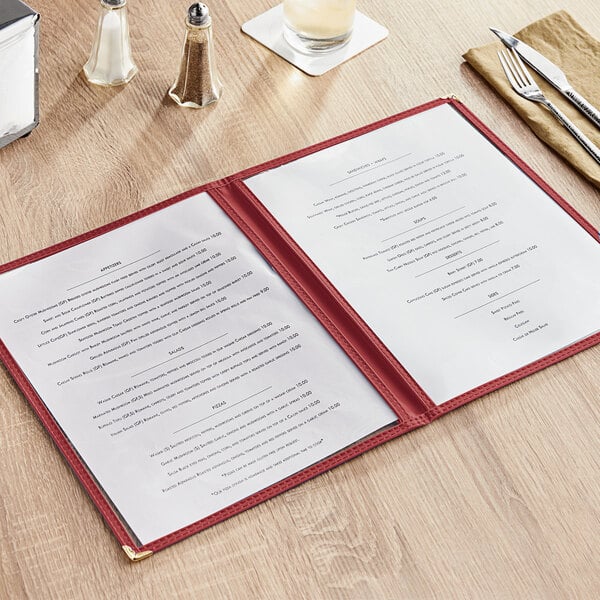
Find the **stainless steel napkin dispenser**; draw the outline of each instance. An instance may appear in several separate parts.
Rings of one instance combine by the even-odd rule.
[[[38,36],[39,14],[19,0],[0,0],[0,148],[27,134],[36,127],[39,121],[38,102]]]

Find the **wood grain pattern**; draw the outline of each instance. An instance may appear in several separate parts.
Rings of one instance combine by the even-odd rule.
[[[408,598],[595,598],[600,590],[600,424],[599,346],[473,403],[287,493],[135,565],[130,564],[4,369],[0,371],[0,598],[264,598],[385,599]],[[187,1],[129,0],[133,47],[141,74],[121,89],[92,88],[80,77],[95,27],[95,0],[30,0],[43,15],[41,39],[41,125],[31,136],[0,150],[0,259],[2,263],[98,226],[190,188],[444,95],[455,93],[588,219],[600,227],[600,194],[543,145],[460,58],[466,48],[491,42],[490,24],[511,32],[559,8],[567,9],[593,36],[600,37],[600,5],[588,0],[488,1],[480,0],[361,0],[362,10],[391,29],[389,39],[321,78],[309,78],[239,32],[242,23],[273,5],[265,0],[212,2],[218,63],[225,87],[221,101],[199,112],[178,108],[165,95],[177,71]]]

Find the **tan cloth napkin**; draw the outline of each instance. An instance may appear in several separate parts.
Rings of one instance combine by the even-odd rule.
[[[594,106],[600,109],[600,42],[591,36],[565,11],[559,11],[531,24],[513,35],[534,48],[562,69],[572,86]],[[471,49],[463,55],[465,60],[482,75],[515,110],[531,128],[537,136],[560,154],[576,169],[600,189],[600,166],[556,119],[543,106],[521,98],[511,88],[499,62],[497,51],[505,47],[498,41],[482,47]],[[579,127],[587,137],[600,147],[600,130],[573,105],[533,70],[529,69],[533,77],[547,97]]]

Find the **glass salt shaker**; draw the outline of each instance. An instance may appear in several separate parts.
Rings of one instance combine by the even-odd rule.
[[[207,6],[201,3],[195,3],[189,7],[186,22],[186,33],[178,77],[169,90],[169,96],[178,104],[185,107],[200,108],[215,102],[220,98],[222,91],[222,86],[216,70],[213,45],[212,21]]]
[[[129,36],[129,30],[126,0],[100,0],[100,13],[95,37],[89,59],[84,66],[84,73],[89,82],[99,85],[108,86],[115,86],[127,83],[134,77],[138,70],[132,58]]]

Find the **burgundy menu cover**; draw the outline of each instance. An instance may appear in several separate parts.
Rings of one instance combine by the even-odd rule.
[[[0,357],[131,560],[139,560],[299,484],[389,440],[428,423],[459,406],[600,342],[599,285],[592,276],[600,263],[597,231],[456,99],[441,99],[197,188],[125,218],[0,267],[0,307],[8,316],[0,324]],[[100,254],[97,272],[65,287],[63,300],[52,300],[53,270],[85,272],[90,257]],[[131,508],[128,495],[115,493],[132,474],[140,470],[148,482],[136,483],[137,502],[151,506],[144,515]],[[202,231],[196,241],[179,243],[180,228],[193,229],[197,210],[200,230],[209,217],[222,224]],[[134,249],[137,237],[156,243],[159,231],[173,241],[172,250]],[[103,464],[87,441],[87,426],[114,459]],[[62,407],[73,394],[95,406],[78,416]],[[132,383],[112,394],[104,385],[125,373]],[[148,443],[138,466],[126,446]],[[171,427],[169,444],[156,441],[156,432]],[[253,280],[257,287],[236,296],[232,290]],[[561,293],[555,304],[539,300]],[[296,368],[292,386],[284,377]],[[116,246],[125,258],[108,255]]]

